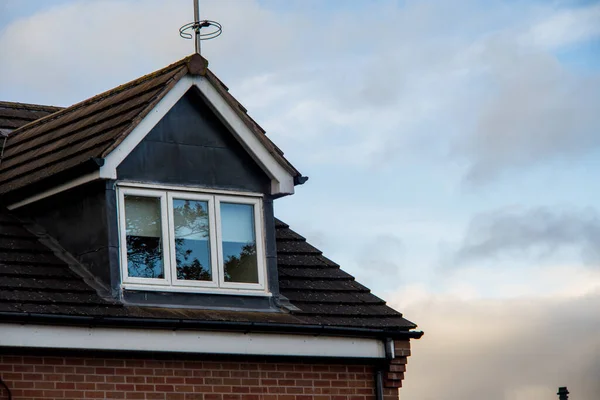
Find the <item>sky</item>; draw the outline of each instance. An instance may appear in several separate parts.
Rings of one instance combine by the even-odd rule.
[[[598,178],[600,171],[600,2],[586,1],[484,0],[429,1],[201,0],[201,16],[223,23],[223,35],[202,45],[211,67],[309,181],[275,204],[276,215],[426,332],[414,345],[401,395],[402,400],[544,400],[556,398],[557,387],[568,386],[573,400],[600,399],[600,218]],[[178,28],[192,19],[192,0],[45,0],[0,0],[0,100],[67,106],[169,64],[193,52],[193,43],[179,38]]]

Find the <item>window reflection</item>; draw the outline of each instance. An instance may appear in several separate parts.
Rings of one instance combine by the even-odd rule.
[[[210,256],[208,201],[181,200],[173,199],[173,221],[174,221],[177,279],[182,280],[197,280],[208,281],[212,280]]]
[[[258,283],[258,274],[254,220],[254,206],[247,204],[239,204],[220,202],[221,226],[221,233],[223,256],[224,278],[225,282],[252,283]]]
[[[133,196],[126,195],[125,200],[126,234],[128,275],[131,277],[142,278],[164,278],[164,272],[162,242],[161,215],[161,209],[160,198]]]

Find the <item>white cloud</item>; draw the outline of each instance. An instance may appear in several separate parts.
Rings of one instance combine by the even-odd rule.
[[[558,48],[595,38],[600,36],[600,5],[596,4],[592,4],[585,7],[561,10],[534,25],[527,33],[523,40],[527,40],[538,46],[550,48]]]
[[[396,165],[418,154],[434,163],[448,163],[450,149],[468,164],[468,178],[473,182],[486,181],[507,170],[577,155],[600,146],[593,129],[599,122],[593,105],[600,101],[600,77],[585,78],[566,71],[549,50],[530,45],[541,40],[555,42],[552,35],[563,38],[569,32],[568,44],[595,36],[599,6],[570,10],[522,6],[515,10],[496,4],[483,8],[467,1],[452,4],[408,2],[402,8],[387,2],[375,4],[357,13],[343,7],[322,21],[300,3],[290,12],[272,10],[255,1],[203,3],[203,14],[224,23],[224,35],[204,44],[205,54],[211,59],[213,67],[291,157],[312,164],[346,164],[368,169],[375,165]],[[11,23],[0,35],[0,53],[12,55],[0,61],[0,88],[14,100],[68,104],[160,67],[191,52],[192,44],[179,38],[176,30],[192,16],[189,2],[133,1],[108,0],[100,2],[73,1]],[[352,34],[359,25],[369,34]],[[537,21],[535,26],[524,30],[527,21]],[[378,21],[374,26],[365,25],[365,21]]]

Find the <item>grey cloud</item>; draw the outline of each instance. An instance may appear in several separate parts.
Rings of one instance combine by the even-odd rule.
[[[475,127],[470,134],[461,139],[460,147],[469,164],[465,182],[478,184],[488,181],[507,171],[540,165],[552,161],[576,162],[580,155],[599,150],[600,144],[598,129],[600,122],[600,74],[595,73],[585,74],[570,71],[550,52],[538,48],[519,45],[516,36],[500,35],[484,41],[480,55],[481,78],[488,88],[474,116]]]
[[[509,208],[497,210],[477,215],[471,221],[461,246],[456,255],[457,261],[461,262],[480,261],[495,257],[510,256],[521,257],[525,256],[546,257],[557,254],[564,250],[579,250],[585,262],[596,264],[600,261],[600,252],[597,247],[600,240],[600,218],[594,209],[553,209],[540,207],[527,209],[519,208]]]
[[[410,358],[401,397],[413,400],[548,400],[557,399],[556,393],[558,386],[568,386],[573,400],[595,400],[600,398],[600,323],[600,293],[580,297],[552,300],[548,299],[488,300],[460,301],[449,298],[436,298],[400,308],[405,314],[414,318],[425,332],[425,336],[413,344],[413,353]]]
[[[400,238],[389,234],[381,234],[374,237],[359,250],[357,260],[358,260],[357,280],[368,286],[376,285],[383,290],[390,287],[397,287],[404,259],[404,247]]]

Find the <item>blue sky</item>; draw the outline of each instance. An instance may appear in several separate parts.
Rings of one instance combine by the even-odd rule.
[[[291,197],[276,201],[277,215],[427,332],[415,348],[402,394],[407,399],[479,399],[482,392],[491,400],[551,399],[559,385],[567,385],[577,400],[600,398],[600,340],[597,333],[600,328],[600,253],[596,248],[600,238],[597,177],[600,172],[600,3],[593,1],[366,1],[202,0],[202,14],[225,25],[223,36],[202,45],[211,67],[309,181]],[[0,10],[0,100],[69,105],[164,66],[192,52],[193,44],[178,37],[177,29],[192,18],[191,1],[75,0],[2,0]],[[455,383],[454,375],[460,372],[475,378],[467,384]],[[563,325],[583,332],[575,343]]]

